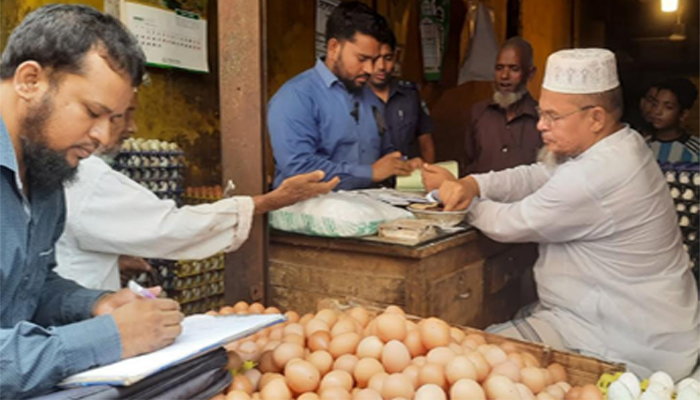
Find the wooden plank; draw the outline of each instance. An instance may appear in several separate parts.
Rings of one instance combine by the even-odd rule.
[[[466,266],[438,280],[430,282],[427,296],[425,301],[428,306],[428,315],[437,316],[451,324],[467,326],[476,326],[481,313],[483,298],[483,261],[479,261],[473,264]]]

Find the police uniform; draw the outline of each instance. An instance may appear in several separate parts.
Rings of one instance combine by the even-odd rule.
[[[427,105],[421,100],[417,85],[409,81],[395,80],[390,83],[390,91],[388,100],[385,105],[386,134],[396,149],[409,158],[420,157],[420,151],[419,136],[432,133],[433,128]]]

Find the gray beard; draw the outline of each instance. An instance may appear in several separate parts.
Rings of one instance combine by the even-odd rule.
[[[514,92],[504,93],[495,90],[492,97],[494,103],[496,103],[500,108],[507,109],[511,106],[519,101],[524,97],[528,90],[524,87],[519,89]]]
[[[538,151],[537,160],[538,162],[543,164],[549,169],[555,169],[566,161],[567,157],[560,156],[555,154],[549,150],[545,145]]]

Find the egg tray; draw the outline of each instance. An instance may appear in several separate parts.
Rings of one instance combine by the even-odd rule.
[[[695,186],[700,187],[700,166],[696,163],[662,163],[660,166],[668,183],[675,183],[692,184]]]
[[[221,281],[208,284],[203,286],[186,289],[179,291],[168,291],[168,296],[182,305],[211,297],[224,294],[224,281]]]
[[[174,270],[175,275],[182,278],[212,271],[221,271],[225,268],[223,252],[208,258],[200,260],[180,261],[176,263]]]
[[[188,303],[182,305],[181,310],[185,315],[189,315],[193,314],[202,313],[212,309],[218,309],[225,305],[224,296],[216,296],[205,299]]]
[[[182,181],[184,178],[179,169],[175,169],[159,168],[155,169],[133,168],[122,168],[116,167],[115,169],[119,170],[123,174],[133,180],[150,182],[148,181]]]
[[[143,153],[136,154],[132,152],[120,152],[120,154],[115,158],[114,165],[120,168],[184,168],[185,164],[184,158],[184,154],[180,153],[175,155],[171,154],[151,153],[141,154]]]
[[[609,386],[619,378],[624,372],[617,372],[615,373],[606,373],[602,374],[596,385],[603,395],[603,398],[607,399],[607,393]],[[649,379],[645,379],[640,382],[640,387],[643,393],[649,385]],[[676,396],[675,390],[671,397],[672,400],[675,400]]]
[[[223,282],[224,278],[224,271],[211,271],[196,275],[183,278],[175,277],[172,282],[172,289],[176,291],[182,291],[180,290],[190,289],[213,283]]]

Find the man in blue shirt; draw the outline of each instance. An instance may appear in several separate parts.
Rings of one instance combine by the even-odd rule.
[[[328,53],[325,60],[318,60],[315,66],[290,80],[277,92],[268,105],[268,125],[276,166],[274,186],[278,186],[285,178],[315,170],[324,170],[327,180],[338,176],[341,180],[336,189],[365,188],[397,175],[408,175],[420,162],[408,162],[393,146],[384,133],[383,106],[366,85],[379,55],[379,43],[389,29],[386,20],[361,2],[345,2],[334,9],[327,22],[326,33]]]
[[[111,124],[122,117],[144,73],[144,56],[135,40],[117,20],[86,6],[66,5],[50,5],[32,13],[12,32],[0,64],[0,284],[0,392],[3,398],[29,397],[48,390],[66,377],[84,370],[157,349],[172,343],[181,331],[182,315],[176,302],[165,299],[142,300],[127,290],[114,293],[86,289],[72,281],[61,278],[53,271],[55,264],[54,244],[64,228],[65,208],[62,184],[74,175],[79,161],[89,156],[97,147],[108,143]]]

